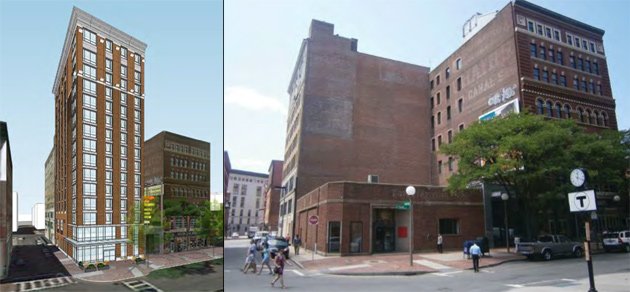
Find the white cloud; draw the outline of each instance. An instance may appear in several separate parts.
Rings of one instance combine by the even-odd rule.
[[[287,108],[284,104],[277,99],[272,97],[266,96],[253,89],[237,86],[225,88],[225,104],[231,104],[248,109],[256,111],[263,111],[267,110],[286,114]]]

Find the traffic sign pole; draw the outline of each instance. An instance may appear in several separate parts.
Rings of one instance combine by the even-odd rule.
[[[591,255],[590,252],[590,219],[590,215],[588,219],[585,223],[586,238],[586,242],[585,255],[587,262],[589,277],[589,281],[590,287],[588,291],[589,292],[597,292],[594,282],[594,275]]]

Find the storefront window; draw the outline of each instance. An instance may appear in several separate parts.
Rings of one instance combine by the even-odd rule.
[[[333,253],[339,252],[340,250],[340,222],[338,221],[330,221],[328,227],[328,252]]]
[[[350,252],[353,253],[360,253],[362,250],[362,233],[363,229],[362,222],[351,222],[350,231],[351,236],[350,237]]]

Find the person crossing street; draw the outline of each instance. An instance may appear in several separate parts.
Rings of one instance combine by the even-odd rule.
[[[470,254],[472,255],[473,265],[474,272],[479,272],[479,261],[481,253],[481,250],[479,246],[475,243],[470,247]]]
[[[296,234],[293,240],[294,249],[295,253],[295,255],[299,255],[299,253],[302,242],[300,237],[299,234]]]

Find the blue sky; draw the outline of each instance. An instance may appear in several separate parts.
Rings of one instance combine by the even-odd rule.
[[[366,53],[434,68],[462,44],[461,31],[463,23],[477,12],[485,13],[501,9],[508,4],[509,0],[482,0],[470,1],[452,0],[350,1],[342,0],[276,1],[228,0],[225,5],[225,149],[229,152],[233,168],[262,172],[266,172],[272,159],[283,159],[287,109],[289,97],[286,91],[302,40],[308,36],[308,28],[312,18],[335,24],[335,34],[358,39],[358,50]],[[617,106],[617,119],[620,129],[630,129],[630,81],[630,64],[627,54],[630,50],[630,40],[628,36],[630,25],[630,1],[619,0],[586,1],[582,0],[531,0],[536,4],[564,15],[605,30],[604,42],[612,87]]]
[[[222,1],[216,0],[194,1],[11,1],[1,0],[0,5],[0,120],[7,121],[11,146],[14,171],[13,189],[20,194],[19,214],[30,214],[33,203],[44,202],[44,163],[53,145],[54,129],[54,101],[52,88],[72,8],[76,6],[148,44],[145,67],[146,86],[145,121],[145,140],[162,131],[167,130],[211,143],[211,191],[222,192],[223,111],[222,37],[223,25]]]

